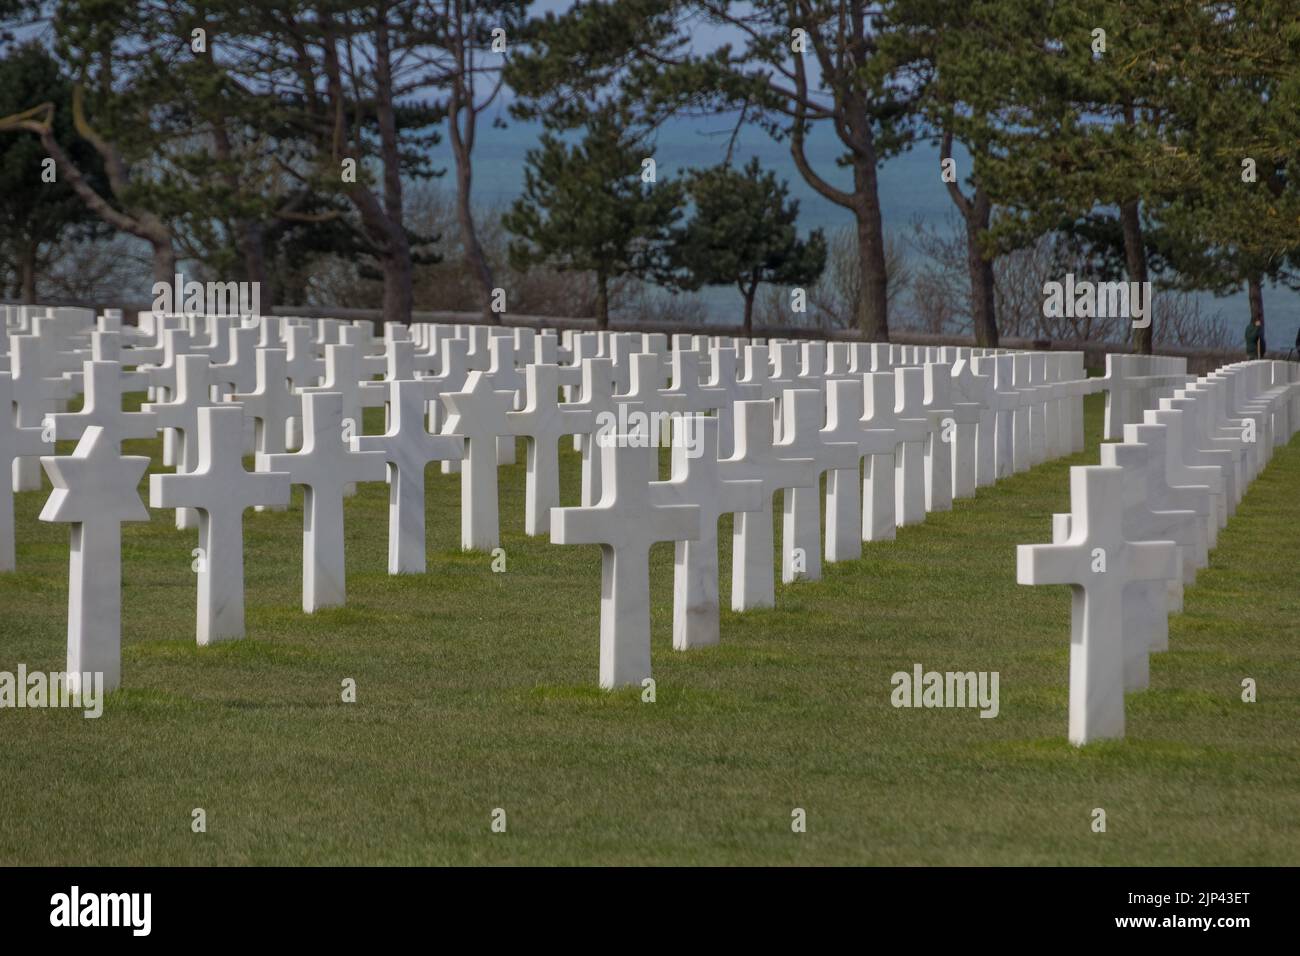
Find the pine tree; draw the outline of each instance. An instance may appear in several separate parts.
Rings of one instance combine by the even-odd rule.
[[[510,80],[534,105],[532,114],[547,113],[554,123],[582,115],[582,100],[614,87],[622,104],[639,111],[641,125],[652,127],[674,112],[701,111],[734,115],[738,127],[754,122],[775,139],[787,143],[799,174],[820,196],[851,213],[854,223],[861,285],[855,325],[866,340],[889,341],[888,286],[883,225],[877,177],[879,164],[901,147],[900,122],[906,111],[893,85],[881,82],[871,66],[878,53],[879,4],[816,0],[794,3],[783,0],[612,0],[606,3],[577,4],[562,15],[550,15],[532,25],[530,54],[513,63]],[[842,151],[835,164],[815,167],[805,145],[816,126],[834,134]],[[694,32],[702,26],[736,40],[706,52],[693,48]],[[840,166],[851,171],[849,184],[838,183]]]
[[[808,285],[815,283],[825,267],[827,248],[822,232],[815,229],[805,241],[797,236],[798,201],[788,200],[788,185],[753,159],[741,171],[726,165],[690,172],[686,188],[695,210],[689,221],[674,233],[673,263],[680,271],[675,283],[692,291],[706,285],[735,285],[744,300],[744,335],[752,335],[754,298],[759,284]]]
[[[562,271],[587,271],[594,274],[596,289],[596,317],[599,328],[609,327],[609,282],[624,275],[644,279],[665,276],[669,270],[670,231],[682,214],[683,190],[678,182],[645,182],[644,173],[649,150],[628,135],[618,117],[607,111],[593,115],[580,145],[570,146],[554,133],[543,134],[539,148],[528,151],[524,194],[503,218],[503,225],[518,238],[510,243],[510,260],[517,269],[542,263]]]

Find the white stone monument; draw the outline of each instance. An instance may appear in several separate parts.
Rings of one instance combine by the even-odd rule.
[[[25,457],[39,458],[42,454],[53,450],[53,442],[45,440],[42,427],[19,425],[13,399],[13,376],[7,372],[0,372],[0,572],[14,571],[16,567],[15,532],[12,483],[7,478],[11,473],[13,464]],[[0,329],[0,339],[6,334]]]
[[[445,393],[440,397],[448,412],[441,433],[461,436],[465,442],[465,455],[461,465],[462,550],[491,550],[499,545],[499,514],[497,468],[497,438],[511,433],[507,413],[514,409],[514,392],[496,391],[483,371],[469,373],[464,391]]]
[[[738,611],[775,605],[775,583],[773,525],[773,497],[776,491],[798,487],[812,487],[816,479],[816,466],[811,458],[791,456],[774,442],[773,400],[739,402],[734,407],[735,437],[734,454],[718,464],[723,478],[734,480],[758,480],[764,484],[760,510],[740,512],[733,529],[732,608]]]
[[[699,536],[701,515],[698,505],[656,504],[651,488],[655,473],[655,449],[626,441],[626,436],[616,435],[600,447],[603,469],[602,496],[597,505],[552,509],[551,539],[556,544],[601,544],[603,557],[600,627],[600,686],[608,689],[639,684],[651,676],[649,594],[649,551],[653,542],[695,540]]]
[[[521,410],[508,412],[506,416],[512,435],[526,437],[525,534],[534,536],[550,531],[550,509],[559,505],[559,441],[564,435],[586,435],[594,430],[594,414],[591,409],[559,402],[559,369],[556,365],[530,364],[525,371],[525,404]]]
[[[352,450],[359,452],[380,452],[388,463],[389,506],[388,567],[391,575],[422,573],[426,571],[425,472],[429,462],[462,458],[465,444],[459,436],[428,433],[426,426],[426,392],[422,382],[410,380],[392,382],[389,386],[388,432],[381,436],[357,436],[352,439]]]
[[[175,474],[155,474],[150,477],[150,506],[156,508],[193,507],[199,514],[199,553],[196,557],[198,584],[196,639],[199,646],[244,637],[244,569],[243,512],[254,505],[287,505],[290,495],[289,474],[281,472],[245,472],[242,461],[245,414],[238,406],[205,407],[198,410],[197,460],[192,471]]]
[[[675,420],[672,453],[672,473],[669,481],[651,483],[653,502],[658,505],[694,505],[701,511],[699,538],[678,541],[675,548],[673,637],[674,647],[681,650],[717,644],[720,638],[719,619],[720,607],[719,586],[718,521],[723,514],[735,514],[762,509],[763,482],[752,479],[728,479],[722,475],[718,458],[720,424],[717,418],[694,415]],[[689,453],[693,440],[703,452],[694,456]]]
[[[303,608],[308,614],[329,606],[341,606],[346,601],[343,498],[347,484],[368,481],[383,481],[386,475],[386,464],[383,451],[353,452],[344,433],[343,400],[337,392],[312,392],[303,396],[304,445],[298,452],[257,456],[257,472],[289,472],[291,483],[304,486],[303,584]]]
[[[140,481],[149,465],[148,457],[124,457],[102,426],[87,427],[72,456],[44,456],[39,459],[55,488],[40,514],[40,521],[72,523],[66,668],[70,687],[80,688],[80,674],[102,673],[105,693],[119,688],[121,677],[121,522],[149,520],[149,515],[137,492]]]
[[[1126,586],[1139,581],[1166,581],[1176,573],[1176,546],[1171,542],[1134,542],[1126,539],[1122,506],[1124,474],[1118,467],[1071,467],[1071,518],[1067,541],[1044,545],[1020,545],[1017,550],[1017,581],[1025,585],[1070,584],[1073,591],[1069,689],[1069,740],[1078,746],[1102,739],[1124,736],[1124,650],[1122,601]]]

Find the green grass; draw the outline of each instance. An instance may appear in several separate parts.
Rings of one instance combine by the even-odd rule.
[[[248,638],[203,650],[194,645],[193,532],[176,532],[171,510],[124,529],[123,686],[96,721],[70,711],[0,710],[0,862],[7,864],[555,863],[876,864],[1300,864],[1300,439],[1279,452],[1252,489],[1170,627],[1170,651],[1152,658],[1150,690],[1128,697],[1128,740],[1077,750],[1066,743],[1069,591],[1015,585],[1014,545],[1049,540],[1051,512],[1068,509],[1068,465],[1094,463],[1101,408],[1089,400],[1089,452],[1013,477],[844,564],[827,566],[824,581],[778,587],[776,610],[723,615],[721,646],[682,654],[671,649],[671,545],[652,553],[653,646],[657,701],[597,690],[599,548],[554,546],[522,535],[523,465],[500,471],[505,574],[492,573],[488,554],[459,552],[458,477],[430,472],[429,574],[395,579],[386,574],[386,487],[366,484],[347,506],[349,606],[308,617],[300,612],[301,509],[246,515]],[[63,668],[68,528],[35,520],[45,494],[28,493],[17,500],[20,572],[0,577],[0,670]],[[985,721],[972,710],[894,710],[889,676],[917,662],[936,670],[999,670],[1002,715]],[[576,456],[562,456],[565,503],[576,498]],[[1242,678],[1258,680],[1258,703],[1240,702]],[[1107,809],[1108,833],[1090,832],[1092,808]],[[494,807],[507,809],[508,833],[489,832]],[[191,809],[206,809],[208,833],[191,833]],[[806,808],[808,832],[791,833],[792,808]],[[358,703],[340,702],[341,680],[356,679]]]

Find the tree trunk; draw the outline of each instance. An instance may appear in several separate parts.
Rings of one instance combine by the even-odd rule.
[[[856,305],[856,323],[864,341],[889,342],[888,310],[888,278],[886,266],[883,224],[876,187],[876,171],[874,165],[857,162],[855,166],[855,181],[858,185],[858,205],[854,210],[856,223],[860,277],[859,299]]]
[[[151,242],[152,248],[152,267],[154,282],[166,282],[169,286],[175,281],[176,267],[176,256],[170,241],[165,242],[156,240]],[[175,290],[174,294],[178,301],[183,297],[183,290]]]
[[[33,242],[27,244],[22,253],[19,266],[20,270],[21,301],[26,304],[36,304],[36,265],[37,243]]]
[[[1127,271],[1130,282],[1144,283],[1148,281],[1147,263],[1140,219],[1139,200],[1133,199],[1123,203],[1120,208],[1120,214]],[[1147,314],[1148,325],[1144,328],[1136,328],[1132,329],[1134,346],[1137,353],[1148,355],[1152,353],[1153,339],[1153,315]],[[1153,310],[1153,303],[1148,303],[1149,309]]]
[[[390,239],[387,252],[382,258],[384,282],[383,305],[383,321],[409,324],[413,307],[413,272],[409,246],[404,232],[398,224],[394,235]]]
[[[413,303],[413,274],[410,247],[404,224],[404,206],[388,25],[388,6],[379,7],[375,33],[375,76],[376,92],[375,117],[378,124],[382,167],[384,239],[382,255],[385,281],[384,296],[384,321],[410,325]]]
[[[464,19],[459,7],[453,51],[456,55],[459,73],[452,79],[448,117],[449,137],[456,168],[458,221],[464,260],[479,288],[482,316],[487,323],[499,324],[500,318],[492,309],[494,281],[491,269],[478,238],[472,211],[472,154],[476,137],[477,114],[474,98],[472,71],[466,61],[466,51],[463,39]],[[464,129],[461,124],[464,115]]]
[[[744,336],[748,338],[753,334],[752,328],[753,304],[756,292],[757,284],[741,290],[744,298],[743,331]]]
[[[239,242],[244,261],[245,277],[249,282],[257,283],[259,290],[259,305],[265,311],[269,311],[275,303],[274,292],[267,278],[265,260],[264,228],[261,223],[251,220],[246,220],[240,224],[240,237]]]
[[[1257,346],[1257,358],[1263,358],[1266,347],[1266,337],[1264,331],[1264,306],[1262,294],[1262,279],[1257,275],[1249,277],[1248,284],[1248,296],[1250,315],[1250,321],[1252,326],[1257,319],[1261,322],[1260,333]]]
[[[500,323],[500,316],[491,309],[494,285],[493,274],[477,235],[472,213],[471,196],[472,171],[468,154],[462,160],[458,151],[456,157],[457,169],[458,215],[464,258],[480,290],[482,315],[485,321],[496,324]]]
[[[596,316],[597,328],[601,330],[608,330],[609,318],[608,301],[607,278],[603,273],[597,273],[596,280],[597,285],[596,296]]]
[[[991,219],[991,202],[983,189],[977,189],[974,202],[970,205],[969,214],[964,216],[967,235],[967,259],[971,285],[971,314],[974,337],[977,347],[998,348],[999,336],[996,314],[994,261],[984,253],[981,240],[988,231]]]
[[[831,67],[835,83],[844,86],[836,92],[835,132],[850,154],[853,174],[853,189],[850,193],[834,187],[815,172],[808,161],[804,146],[805,132],[809,119],[807,104],[810,84],[801,56],[794,59],[795,108],[792,114],[790,149],[796,168],[813,189],[829,201],[851,211],[855,219],[858,249],[859,286],[854,321],[863,340],[885,342],[889,340],[888,313],[888,283],[883,226],[879,200],[877,170],[878,160],[871,121],[871,105],[852,77],[860,65],[856,52],[842,71]],[[854,29],[865,28],[867,15],[864,5],[858,4],[848,17]],[[817,47],[824,68],[833,61],[831,56],[822,57],[824,47]],[[840,4],[840,29],[845,27],[846,11]],[[814,44],[820,44],[820,34],[814,32]]]

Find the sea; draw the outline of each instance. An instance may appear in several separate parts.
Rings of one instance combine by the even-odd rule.
[[[799,202],[799,228],[804,233],[820,227],[829,234],[852,223],[850,213],[822,197],[800,176],[790,156],[788,143],[778,142],[753,123],[743,125],[732,144],[734,117],[680,117],[670,120],[658,129],[653,148],[657,177],[675,177],[687,169],[722,163],[730,146],[734,165],[744,165],[752,156],[789,183],[789,196]],[[922,142],[883,163],[879,176],[879,189],[887,232],[901,239],[911,234],[916,223],[941,232],[953,228],[955,211],[941,177],[937,144]],[[537,146],[543,128],[538,124],[511,119],[505,103],[481,117],[474,161],[474,201],[480,207],[504,209],[523,192],[526,153]],[[1285,352],[1295,341],[1300,322],[1300,299],[1286,287],[1266,287],[1264,297],[1269,348]],[[835,163],[842,150],[824,123],[813,129],[805,148],[812,167],[836,187],[850,189],[850,172]],[[1244,290],[1227,296],[1199,295],[1202,316],[1222,315],[1229,330],[1239,329],[1244,351],[1244,332],[1250,311]],[[710,316],[721,322],[739,321],[740,295],[730,287],[709,289],[706,301]],[[445,142],[435,148],[434,163],[451,170],[451,151]],[[960,151],[956,156],[959,171],[968,165]],[[910,244],[900,241],[899,246],[906,254]]]

